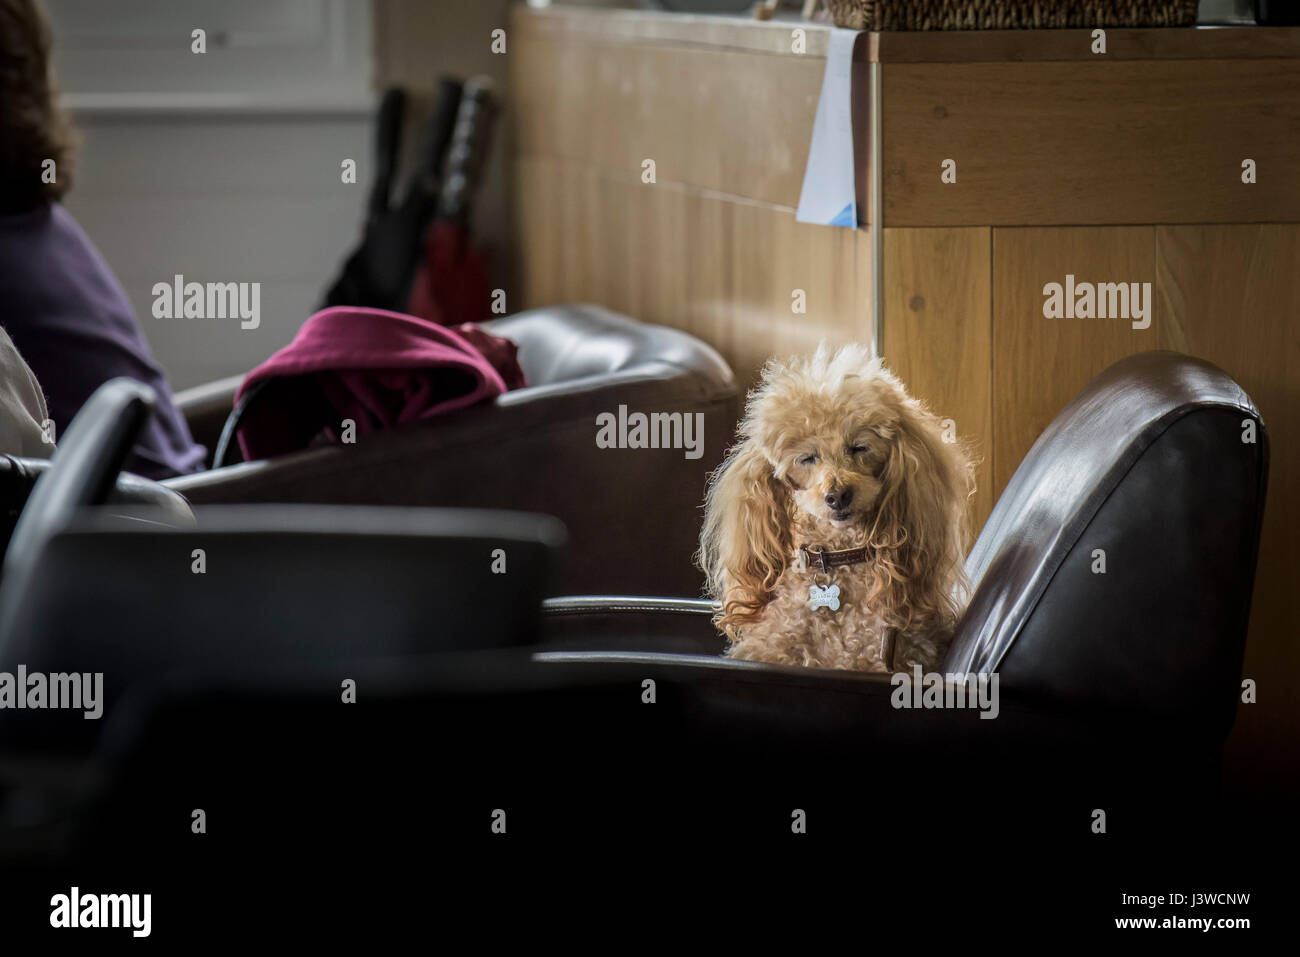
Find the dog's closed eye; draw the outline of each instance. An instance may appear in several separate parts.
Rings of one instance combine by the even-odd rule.
[[[888,443],[882,443],[878,441],[870,442],[862,439],[846,448],[850,456],[873,475],[879,476],[883,470],[888,457]]]

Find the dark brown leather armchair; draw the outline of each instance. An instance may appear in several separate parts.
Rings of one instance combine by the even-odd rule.
[[[270,502],[476,507],[542,512],[559,517],[568,528],[569,546],[555,592],[698,595],[703,581],[690,560],[698,538],[707,473],[719,462],[732,435],[738,409],[736,385],[729,367],[711,347],[680,331],[639,322],[592,305],[537,309],[485,323],[484,329],[515,341],[529,387],[502,395],[496,402],[374,437],[355,445],[319,449],[212,470],[165,483],[195,504]],[[630,412],[702,415],[702,453],[693,459],[681,448],[599,448],[597,415],[618,412],[622,405]],[[198,441],[214,447],[242,376],[181,393],[177,398]]]
[[[939,673],[999,675],[1001,710],[996,720],[975,719],[969,710],[897,710],[890,676],[756,664],[719,658],[721,643],[709,624],[710,604],[604,596],[550,601],[542,650],[534,659],[561,670],[560,685],[599,675],[611,682],[657,681],[660,705],[670,701],[682,723],[674,761],[698,741],[701,767],[714,767],[717,754],[741,755],[737,764],[826,775],[852,753],[895,772],[893,800],[901,800],[909,769],[918,785],[906,800],[950,800],[929,778],[942,763],[946,774],[978,776],[991,799],[1027,786],[1038,799],[1050,785],[1063,787],[1068,800],[1135,800],[1158,793],[1204,796],[1213,791],[1221,748],[1236,714],[1268,473],[1268,438],[1257,408],[1231,377],[1207,362],[1170,352],[1149,352],[1119,361],[1085,388],[1042,433],[1001,496],[965,565],[974,591]],[[626,732],[602,728],[602,743]]]

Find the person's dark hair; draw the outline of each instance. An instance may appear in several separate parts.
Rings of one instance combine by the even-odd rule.
[[[53,33],[38,0],[0,0],[0,212],[22,212],[61,198],[71,186],[72,163],[76,139],[71,123],[59,104],[50,59]],[[44,182],[45,160],[54,160],[54,182]]]

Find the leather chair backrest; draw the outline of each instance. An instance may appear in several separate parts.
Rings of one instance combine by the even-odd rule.
[[[572,543],[554,593],[699,595],[704,582],[691,557],[697,546],[707,476],[732,440],[737,416],[737,387],[728,366],[710,346],[678,330],[640,323],[596,306],[564,306],[532,310],[483,324],[489,332],[513,339],[530,385],[497,397],[494,401],[366,437],[355,445],[319,448],[169,480],[166,484],[197,506],[244,501],[424,505],[481,508],[507,507],[557,516],[566,524]],[[598,444],[600,414],[618,415],[622,406],[631,412],[676,414],[691,448],[605,448]]]
[[[530,386],[543,386],[597,376],[606,376],[651,364],[706,374],[721,388],[731,387],[732,377],[729,367],[711,347],[685,333],[667,327],[638,322],[601,307],[589,305],[568,305],[530,310],[484,323],[483,328],[492,334],[508,338],[518,345],[518,358]]]
[[[538,637],[541,606],[565,532],[551,517],[523,513],[370,507],[214,506],[199,510],[195,527],[171,527],[151,522],[147,513],[129,519],[99,510],[84,513],[52,538],[34,559],[34,572],[0,639],[0,671],[12,673],[23,664],[29,673],[103,673],[104,695],[110,705],[134,684],[170,674],[257,676],[262,669],[313,663],[390,659],[420,654],[490,650],[530,645]],[[81,714],[32,713],[25,729],[12,720],[25,712],[9,711],[0,733],[7,745],[42,731],[94,730]]]
[[[1226,733],[1234,715],[1266,488],[1269,446],[1257,408],[1233,380],[1210,363],[1169,352],[1148,352],[1122,360],[1094,379],[1043,432],[1011,479],[967,560],[973,594],[944,664],[946,672],[999,672],[1001,685],[1062,708],[1101,709],[1194,721]]]

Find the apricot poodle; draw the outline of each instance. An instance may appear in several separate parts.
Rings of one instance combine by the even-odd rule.
[[[722,604],[714,621],[730,640],[728,654],[734,658],[794,665],[873,671],[933,670],[945,652],[966,595],[962,568],[967,544],[967,503],[974,490],[972,461],[961,443],[862,345],[849,345],[833,351],[823,344],[812,357],[769,362],[749,398],[736,443],[709,482],[699,561],[707,575],[709,593]]]

